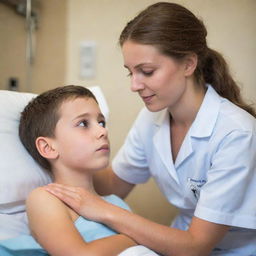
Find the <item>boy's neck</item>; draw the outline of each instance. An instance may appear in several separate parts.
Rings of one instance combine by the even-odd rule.
[[[56,183],[62,184],[70,186],[78,187],[82,187],[91,192],[92,193],[97,194],[94,188],[93,183],[93,176],[91,171],[84,171],[66,170],[66,172],[63,168],[61,171],[55,170],[53,172],[53,181]]]

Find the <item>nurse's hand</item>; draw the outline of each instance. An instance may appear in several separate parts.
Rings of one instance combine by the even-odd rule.
[[[88,219],[99,222],[101,221],[101,218],[107,214],[108,210],[111,210],[112,205],[104,200],[99,196],[88,191],[81,187],[76,187],[59,184],[55,183],[52,183],[45,186],[43,188],[61,200],[69,206],[80,215]]]

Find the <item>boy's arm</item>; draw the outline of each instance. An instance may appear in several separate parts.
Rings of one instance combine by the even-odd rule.
[[[88,243],[85,242],[75,226],[67,207],[57,198],[41,188],[36,188],[29,196],[27,200],[27,209],[30,228],[33,235],[40,245],[52,255],[55,256],[62,256],[69,255],[67,256],[94,255],[117,255],[128,247],[136,245],[134,241],[123,235],[115,235]]]

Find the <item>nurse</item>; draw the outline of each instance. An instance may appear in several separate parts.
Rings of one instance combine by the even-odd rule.
[[[236,255],[243,256],[256,255],[256,123],[254,110],[242,100],[239,89],[229,72],[226,62],[220,54],[207,46],[206,38],[207,32],[204,24],[187,9],[175,3],[157,3],[148,7],[126,25],[120,37],[125,66],[128,70],[131,78],[131,89],[139,94],[145,104],[145,108],[139,114],[124,144],[113,161],[112,168],[99,172],[95,178],[95,186],[101,194],[116,194],[124,198],[137,184],[146,182],[150,177],[154,178],[159,187],[170,203],[179,208],[180,212],[171,227],[158,224],[106,202],[84,190],[71,187],[65,187],[55,184],[49,186],[48,190],[64,201],[85,217],[105,224],[116,230],[129,236],[138,243],[150,248],[162,255],[203,255]]]

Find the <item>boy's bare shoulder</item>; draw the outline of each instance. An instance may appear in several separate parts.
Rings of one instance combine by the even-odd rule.
[[[32,190],[28,196],[27,201],[36,200],[34,199],[38,200],[52,198],[54,197],[42,187],[38,187],[33,190]]]
[[[33,205],[34,207],[44,205],[49,207],[52,206],[61,207],[59,206],[64,206],[63,202],[62,202],[56,197],[50,193],[42,187],[38,187],[31,191],[27,198],[26,203],[27,207]]]

